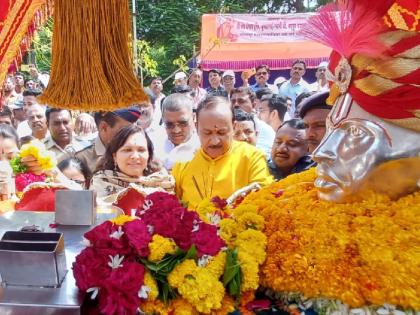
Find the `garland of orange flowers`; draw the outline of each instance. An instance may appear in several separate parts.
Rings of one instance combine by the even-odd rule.
[[[258,206],[259,213],[265,217],[266,224],[265,233],[268,237],[266,261],[262,268],[261,277],[261,284],[278,292],[299,292],[308,298],[323,297],[340,300],[352,307],[389,304],[397,305],[405,309],[420,310],[420,243],[420,191],[393,201],[386,196],[373,193],[364,201],[346,204],[340,204],[319,200],[313,182],[316,176],[315,169],[303,173],[296,174],[248,196],[242,203]]]

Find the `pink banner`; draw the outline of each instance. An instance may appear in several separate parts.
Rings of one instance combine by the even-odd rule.
[[[249,15],[235,14],[217,15],[216,20],[217,36],[223,43],[267,43],[286,42],[303,41],[304,39],[298,35],[300,28],[305,24],[307,20],[312,14],[310,13],[303,13],[301,14],[281,14],[259,15]]]

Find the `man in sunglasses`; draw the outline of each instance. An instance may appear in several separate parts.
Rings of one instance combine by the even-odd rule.
[[[279,95],[285,98],[289,98],[292,100],[292,104],[290,112],[290,116],[294,118],[295,103],[297,96],[304,92],[310,92],[309,84],[303,79],[303,75],[305,74],[306,70],[306,63],[302,60],[295,60],[292,65],[290,72],[290,79],[281,85],[279,91]]]
[[[193,99],[186,94],[176,93],[170,95],[164,99],[162,111],[163,109],[163,125],[166,131],[167,137],[166,139],[159,139],[159,141],[154,141],[155,149],[155,156],[162,161],[164,167],[169,171],[171,170],[175,162],[186,162],[191,160],[196,152],[200,147],[200,142],[195,130],[193,115]]]
[[[248,87],[255,93],[261,89],[264,88],[268,88],[272,91],[273,95],[278,93],[278,89],[275,85],[269,84],[268,85],[268,81],[270,76],[270,70],[268,66],[266,65],[260,65],[256,68],[255,79],[256,83]]]

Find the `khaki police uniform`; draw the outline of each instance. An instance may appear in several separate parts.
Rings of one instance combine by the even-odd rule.
[[[93,174],[95,172],[98,161],[105,153],[106,149],[104,145],[100,139],[98,135],[92,144],[83,150],[77,153],[76,157],[85,163],[88,167]]]
[[[46,139],[44,143],[45,143],[46,149],[55,153],[57,160],[57,162],[60,162],[68,158],[75,157],[77,153],[83,150],[91,145],[92,144],[88,141],[84,141],[78,140],[73,137],[71,143],[67,145],[64,149],[59,146],[53,139],[51,136],[47,138]]]

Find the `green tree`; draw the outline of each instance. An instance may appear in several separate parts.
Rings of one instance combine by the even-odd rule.
[[[201,15],[207,13],[286,13],[314,11],[320,6],[333,0],[271,0],[267,1],[255,0],[172,0],[165,1],[155,0],[144,1],[136,0],[138,11],[137,38],[147,41],[150,45],[151,49],[151,54],[158,64],[157,71],[164,78],[172,74],[179,67],[172,61],[179,60],[180,56],[184,56],[187,60],[193,56],[194,52],[194,47],[199,47],[200,39]],[[159,54],[153,52],[160,52]]]
[[[166,1],[156,0],[143,1],[135,0],[137,11],[137,34],[139,58],[139,64],[142,68],[144,81],[146,85],[152,76],[159,75],[166,78],[179,68],[180,63],[175,61],[179,61],[182,55],[187,60],[191,59],[200,44],[201,15],[207,13],[284,13],[314,11],[320,6],[333,0],[211,0],[170,0]],[[50,71],[51,63],[51,45],[53,22],[51,18],[45,25],[38,30],[33,42],[33,49],[36,64],[41,71]],[[128,0],[131,6],[133,0]]]
[[[51,66],[51,49],[52,45],[51,44],[52,40],[53,28],[53,19],[51,18],[41,27],[40,27],[36,33],[32,42],[33,52],[35,56],[35,60],[34,62],[40,72],[50,72]]]
[[[142,69],[142,76],[155,76],[158,74],[157,67],[157,62],[151,55],[151,48],[148,42],[144,40],[136,40],[138,55],[137,63],[137,67]]]

